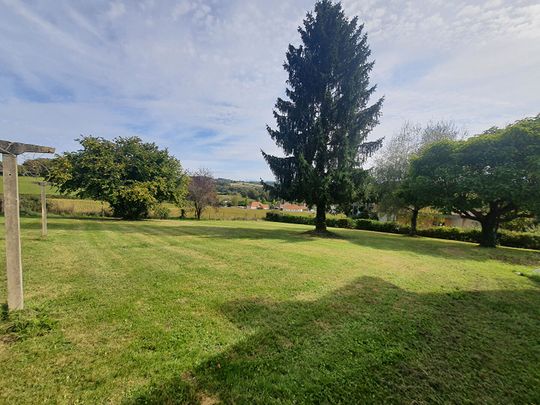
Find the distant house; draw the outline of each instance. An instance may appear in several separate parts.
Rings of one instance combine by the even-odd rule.
[[[479,222],[470,219],[461,217],[462,216],[456,213],[453,213],[449,215],[444,215],[443,219],[440,224],[436,225],[442,225],[451,227],[466,228],[470,229],[471,228],[479,228]]]
[[[282,203],[279,207],[280,211],[291,212],[299,212],[308,211],[308,207],[305,204],[301,205],[294,204],[290,203]]]
[[[254,201],[250,203],[248,207],[250,209],[260,209],[267,210],[270,208],[269,204],[264,204],[260,202],[256,201]]]

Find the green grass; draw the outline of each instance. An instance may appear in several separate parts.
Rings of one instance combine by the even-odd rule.
[[[540,403],[540,280],[529,277],[533,268],[540,268],[540,253],[510,249],[483,250],[471,244],[350,230],[334,230],[340,238],[318,239],[305,234],[306,226],[250,221],[135,221],[50,219],[48,239],[40,239],[38,219],[22,219],[26,310],[2,316],[0,323],[0,403],[234,403],[245,404],[332,403],[358,404],[365,403]],[[5,286],[1,282],[0,296],[5,298]]]
[[[108,203],[102,203],[99,201],[89,200],[54,198],[50,198],[49,202],[51,206],[50,213],[72,216],[90,215],[97,216],[101,216],[103,210],[110,214],[110,208]],[[259,220],[264,219],[268,210],[257,210],[247,209],[240,207],[223,207],[213,208],[211,207],[204,210],[201,219],[206,220]],[[180,218],[180,208],[169,202],[164,204],[170,211],[170,218]],[[195,214],[194,210],[188,207],[186,211],[187,218],[194,218]],[[303,212],[299,213],[293,213],[296,215],[313,217],[315,214],[308,212]],[[327,218],[344,217],[344,215],[333,215],[329,214]],[[275,213],[280,211],[271,211]]]
[[[43,181],[43,178],[36,177],[18,176],[19,186],[19,194],[40,195],[40,186],[34,182]],[[47,194],[58,194],[57,189],[47,185]],[[0,175],[0,194],[3,194],[3,176]]]
[[[281,212],[278,210],[260,210],[248,209],[241,207],[219,207],[215,208],[209,207],[204,210],[200,219],[209,220],[257,220],[264,219],[267,212]],[[164,204],[170,209],[172,217],[177,218],[180,216],[180,209],[172,204]],[[316,214],[309,212],[295,212],[294,215],[314,217]],[[194,218],[195,214],[193,209],[187,207],[186,214],[188,218]],[[327,218],[339,218],[346,217],[342,214],[336,215],[328,214]]]

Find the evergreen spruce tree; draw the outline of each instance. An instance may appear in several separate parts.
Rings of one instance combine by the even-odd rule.
[[[277,129],[267,128],[271,137],[284,152],[284,157],[276,157],[262,152],[276,178],[274,185],[266,185],[276,196],[291,201],[304,201],[309,205],[315,205],[317,210],[315,232],[326,233],[326,213],[331,204],[350,204],[366,176],[362,167],[364,160],[381,146],[381,140],[366,142],[367,136],[378,122],[383,99],[368,107],[368,102],[376,87],[369,84],[369,74],[373,67],[373,62],[368,60],[370,53],[363,25],[359,25],[356,17],[350,20],[345,15],[340,3],[336,4],[329,0],[321,0],[315,4],[314,13],[308,13],[299,31],[302,41],[300,46],[289,45],[284,66],[288,74],[286,99],[278,98],[273,115],[277,122]]]

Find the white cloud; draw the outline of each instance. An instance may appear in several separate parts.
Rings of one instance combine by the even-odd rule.
[[[185,0],[183,1],[182,1],[173,8],[172,15],[173,20],[177,20],[179,17],[183,16],[193,10],[195,6],[191,1]]]
[[[110,137],[136,134],[170,148],[190,169],[208,165],[218,175],[245,178],[269,177],[269,172],[260,156],[259,149],[276,150],[265,130],[265,123],[273,124],[272,109],[276,98],[283,93],[286,77],[282,65],[288,44],[300,41],[296,29],[312,4],[310,0],[242,1],[199,0],[120,2],[72,2],[67,0],[24,2],[13,0],[0,0],[0,106],[0,131],[30,142],[45,141],[65,150],[76,147],[73,139],[82,133]],[[389,136],[406,120],[453,119],[469,128],[471,133],[540,112],[540,5],[532,1],[459,1],[343,0],[347,15],[357,14],[365,23],[376,64],[372,78],[378,85],[378,95],[386,96],[381,123],[372,137]]]
[[[112,20],[115,20],[122,16],[126,13],[126,9],[125,4],[119,1],[116,1],[111,3],[109,9],[107,13],[107,17]]]

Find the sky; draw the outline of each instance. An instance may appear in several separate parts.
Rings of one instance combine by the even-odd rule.
[[[283,95],[287,76],[282,67],[288,43],[299,44],[298,27],[315,2],[300,0],[127,0],[74,2],[70,0],[0,0],[0,139],[53,146],[60,152],[79,149],[75,139],[81,135],[93,135],[110,139],[120,136],[137,136],[166,148],[181,161],[185,169],[209,168],[215,176],[246,180],[273,179],[259,151],[279,153],[266,131],[266,124],[274,125],[272,111],[276,98]],[[369,138],[393,137],[405,120],[422,123],[432,120],[452,120],[473,135],[495,125],[500,126],[540,113],[540,2],[533,0],[448,1],[444,0],[342,0],[347,16],[357,16],[364,23],[375,64],[370,81],[378,87],[372,101],[385,96],[380,122]]]

